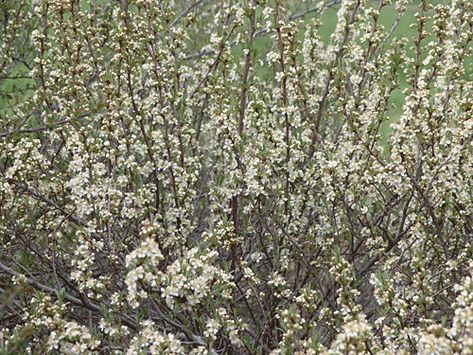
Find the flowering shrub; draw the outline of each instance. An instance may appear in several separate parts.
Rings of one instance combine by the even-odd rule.
[[[470,0],[432,1],[351,0],[315,1],[266,0],[202,1],[120,0],[1,1],[0,74],[0,233],[1,349],[3,353],[250,354],[473,353],[473,99],[472,68],[473,4]],[[416,11],[411,38],[396,35],[408,11]],[[324,38],[322,21],[333,10],[338,20],[329,38]],[[387,27],[379,19],[389,11],[397,16]]]

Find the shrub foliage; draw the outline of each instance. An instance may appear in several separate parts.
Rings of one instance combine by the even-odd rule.
[[[350,0],[319,2],[280,0],[167,1],[159,0],[6,0],[1,2],[0,109],[0,222],[1,350],[6,353],[250,354],[473,353],[473,83],[471,79],[473,24],[473,3],[469,0],[454,0],[434,5],[430,1]],[[395,35],[407,11],[416,11],[413,37],[405,38]],[[337,24],[328,39],[322,36],[322,22],[329,11],[337,11]],[[379,22],[384,10],[397,13],[394,21],[387,26]]]

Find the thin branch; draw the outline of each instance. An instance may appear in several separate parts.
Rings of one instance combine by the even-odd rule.
[[[56,289],[45,285],[30,277],[26,277],[26,283],[34,288],[45,292],[57,298],[59,293],[62,292],[66,300],[77,305],[84,306],[89,309],[96,312],[101,312],[101,308],[97,305],[89,301],[82,300],[71,295],[65,293],[61,290]],[[11,276],[18,277],[24,277],[24,275],[20,274],[4,264],[0,260],[0,269]],[[134,321],[128,317],[122,316],[122,319],[125,324],[134,330],[138,330],[138,326],[135,321]]]
[[[61,121],[55,123],[51,125],[43,125],[38,127],[34,127],[25,129],[17,129],[12,131],[2,132],[0,134],[0,138],[3,138],[9,136],[13,134],[24,133],[35,133],[58,127],[72,122],[74,120],[72,119],[69,119]],[[79,119],[84,118],[90,115],[92,113],[88,112],[85,112],[74,119]],[[21,124],[20,127],[22,126]]]
[[[198,6],[203,3],[204,0],[199,0],[195,2],[185,10],[181,13],[171,22],[170,27],[173,27],[180,22],[182,18],[183,18],[189,14],[192,10]]]

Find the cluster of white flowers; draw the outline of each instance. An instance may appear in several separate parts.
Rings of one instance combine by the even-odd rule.
[[[58,350],[62,354],[67,354],[71,355],[76,354],[88,354],[97,350],[100,344],[100,341],[94,339],[87,327],[80,325],[73,321],[64,323],[61,327],[53,330],[49,335],[47,346],[48,351]]]
[[[24,318],[30,328],[30,331],[47,334],[46,339],[36,338],[35,344],[34,350],[40,352],[53,352],[57,351],[63,354],[87,354],[97,351],[102,343],[92,334],[89,328],[74,321],[65,321],[64,316],[68,307],[64,304],[59,304],[53,301],[50,296],[44,296],[32,299]],[[10,340],[12,340],[21,335],[16,328]]]
[[[157,330],[155,325],[150,321],[146,321],[143,325],[140,333],[131,340],[130,346],[126,352],[126,354],[132,355],[145,353],[158,354],[180,355],[187,354],[179,339],[177,339],[175,335],[170,333],[163,333]]]
[[[93,275],[95,254],[93,249],[96,248],[100,250],[103,248],[103,242],[97,241],[89,243],[80,233],[76,242],[77,243],[77,247],[74,253],[74,256],[71,262],[73,269],[70,274],[71,279],[77,283],[81,292],[87,293],[88,297],[94,297],[99,299],[102,297],[101,293],[105,288],[105,284],[107,284],[109,280],[109,276],[103,275],[97,277]],[[89,244],[93,244],[92,248]]]
[[[160,262],[163,258],[158,245],[153,239],[149,238],[141,243],[139,247],[126,256],[126,266],[131,270],[127,273],[125,281],[127,288],[127,298],[129,303],[135,308],[139,306],[139,299],[147,297],[147,292],[144,290],[140,290],[140,283],[151,288],[157,288],[160,282],[160,275],[158,267]]]
[[[200,303],[204,297],[214,297],[212,289],[214,288],[219,289],[219,297],[232,298],[232,276],[212,264],[218,255],[217,251],[212,251],[200,252],[196,247],[189,250],[180,258],[167,267],[162,276],[161,294],[168,306],[173,307],[177,302],[181,303],[181,307],[185,309],[191,308]]]

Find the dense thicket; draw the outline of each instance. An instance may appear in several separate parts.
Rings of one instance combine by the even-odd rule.
[[[428,1],[350,0],[321,2],[278,0],[166,1],[154,0],[7,0],[0,2],[0,293],[1,353],[258,354],[473,353],[473,94],[472,69],[473,5],[470,0],[455,0],[432,4]],[[407,10],[416,12],[412,36],[405,38],[396,34]],[[322,36],[323,21],[334,10],[338,21],[329,38]],[[385,11],[396,12],[394,20],[384,27],[379,18]]]

